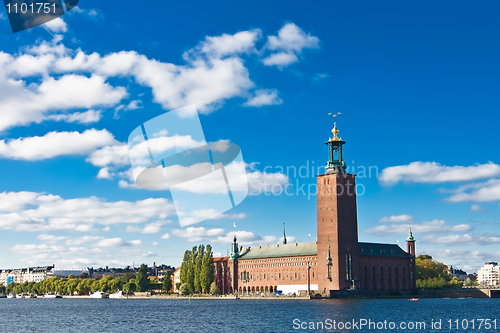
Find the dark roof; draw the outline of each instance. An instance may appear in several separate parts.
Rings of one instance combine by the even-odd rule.
[[[240,259],[259,259],[272,258],[283,257],[306,256],[317,255],[317,246],[316,242],[312,242],[308,243],[300,243],[281,245],[264,246],[260,246],[252,247],[244,249],[240,254]]]
[[[362,243],[358,243],[359,255],[362,256],[372,256],[395,257],[409,257],[409,254],[399,247],[399,245],[393,244],[366,243]]]

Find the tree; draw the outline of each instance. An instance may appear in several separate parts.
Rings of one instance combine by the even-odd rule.
[[[135,280],[137,286],[137,290],[141,292],[142,292],[146,291],[150,289],[150,282],[148,276],[147,270],[147,266],[145,264],[141,264],[136,277]]]
[[[207,244],[205,253],[202,261],[200,273],[200,277],[199,277],[203,293],[208,293],[211,289],[211,285],[214,280],[214,272],[213,255],[211,246]]]
[[[137,289],[136,284],[134,279],[132,279],[125,283],[123,287],[123,291],[127,294],[135,292]]]
[[[198,247],[195,258],[193,263],[194,265],[194,290],[201,292],[203,292],[202,281],[202,274],[201,274],[203,258],[205,253],[205,249],[204,245],[200,244]]]
[[[216,283],[214,282],[212,282],[210,286],[210,294],[214,295],[218,295],[219,293],[220,292],[218,287]]]
[[[170,272],[166,271],[164,276],[163,283],[163,290],[167,291],[167,292],[171,290],[172,286],[172,281],[171,277]]]
[[[6,290],[5,286],[2,284],[0,284],[0,294],[5,294]]]
[[[458,280],[458,278],[454,277],[452,278],[449,272],[448,266],[435,260],[429,255],[419,255],[415,260],[417,276],[416,284],[418,289],[431,289],[454,288],[462,288],[463,282]]]
[[[191,291],[190,290],[187,284],[188,283],[185,283],[181,284],[181,285],[179,289],[180,294],[185,295],[191,294],[190,293]]]

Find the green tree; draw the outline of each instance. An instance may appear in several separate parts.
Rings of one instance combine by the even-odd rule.
[[[6,292],[6,287],[2,284],[0,284],[0,294],[5,294]]]
[[[181,283],[179,290],[180,294],[185,295],[186,295],[190,294],[191,291],[190,290],[187,284],[188,283],[183,283],[182,285]]]
[[[134,279],[132,279],[125,283],[123,287],[123,291],[127,294],[135,292],[137,289],[137,287]]]
[[[214,282],[212,282],[210,286],[210,294],[214,295],[218,295],[219,293],[220,292],[218,287],[216,283]]]
[[[203,292],[202,279],[202,272],[201,274],[203,258],[205,253],[205,248],[203,244],[200,244],[197,249],[195,259],[193,263],[194,265],[194,290],[201,292]]]
[[[147,272],[147,266],[144,264],[142,264],[139,269],[136,277],[135,280],[137,286],[137,290],[141,292],[142,292],[146,291],[150,289],[150,283]]]
[[[171,290],[172,286],[172,281],[171,276],[169,271],[166,271],[164,277],[162,286],[164,291],[165,290],[167,292]]]
[[[211,287],[211,285],[214,280],[214,272],[213,255],[211,246],[207,244],[206,249],[204,254],[201,266],[200,275],[199,280],[200,278],[201,288],[204,293],[208,293]]]

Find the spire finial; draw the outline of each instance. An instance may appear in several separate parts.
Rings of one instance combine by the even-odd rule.
[[[285,223],[283,223],[283,237],[282,244],[286,245],[287,243],[285,228]]]
[[[410,221],[409,234],[407,240],[408,241],[415,241],[415,240],[412,233],[411,226],[411,219]]]
[[[334,122],[334,127],[331,131],[333,134],[334,135],[331,141],[341,141],[341,137],[340,139],[337,135],[339,132],[339,131],[336,126],[336,122]],[[337,116],[341,114],[341,112],[339,112],[336,114],[328,113],[328,115],[332,115],[335,120]]]

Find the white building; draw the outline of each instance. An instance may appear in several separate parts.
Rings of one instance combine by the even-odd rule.
[[[500,275],[500,268],[496,262],[487,262],[483,267],[478,270],[477,275],[477,281],[479,285],[488,286],[496,286],[500,285],[499,277]]]
[[[14,282],[18,284],[21,284],[25,282],[39,282],[47,278],[52,276],[54,266],[45,266],[41,267],[33,267],[14,269],[10,269],[0,270],[0,284],[6,286],[7,282]],[[9,281],[7,280],[9,276]]]

